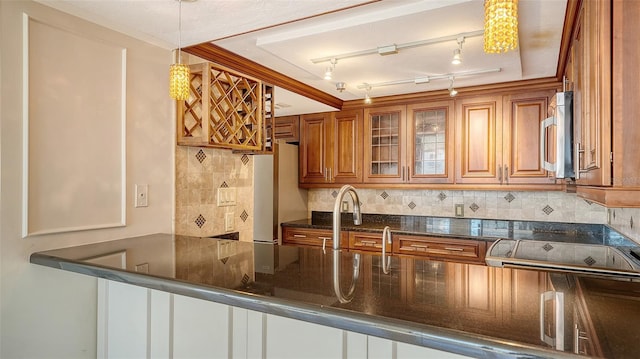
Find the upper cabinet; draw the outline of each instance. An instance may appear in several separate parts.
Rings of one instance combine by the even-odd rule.
[[[178,120],[177,143],[183,145],[215,147],[242,150],[262,151],[271,145],[271,130],[273,94],[272,86],[266,86],[260,81],[216,64],[206,62],[195,65],[190,65],[191,74],[190,83],[190,94],[187,100],[177,102],[177,114]]]
[[[574,91],[574,133],[576,150],[578,154],[577,194],[585,198],[612,207],[640,207],[639,193],[640,189],[640,127],[637,123],[640,113],[640,103],[637,98],[640,87],[640,34],[637,27],[637,20],[640,16],[640,1],[582,1],[576,15],[565,72],[569,88]]]
[[[453,116],[454,108],[453,101],[437,101],[406,106],[402,105],[365,109],[364,116],[365,122],[364,183],[453,183]]]
[[[362,110],[354,110],[328,113],[320,113],[300,116],[299,181],[302,184],[362,183]]]
[[[456,183],[470,183],[499,185],[520,184],[554,184],[555,180],[541,165],[539,132],[541,123],[546,117],[549,101],[555,92],[554,90],[499,96],[474,97],[456,101],[456,156],[457,160]]]

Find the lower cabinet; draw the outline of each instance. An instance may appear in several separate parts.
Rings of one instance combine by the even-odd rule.
[[[98,279],[98,299],[97,358],[300,358],[304,357],[327,358],[414,358],[418,357],[461,358],[467,357],[429,348],[412,345],[312,323],[264,313],[103,279]]]
[[[327,248],[332,248],[333,244],[333,233],[331,230],[289,227],[282,227],[282,244],[316,246],[322,247],[323,245]],[[340,235],[340,248],[348,248],[349,244],[349,233],[343,230]]]
[[[477,263],[484,263],[486,248],[486,242],[473,240],[461,239],[453,239],[425,236],[415,236],[398,234],[394,234],[392,239],[393,243],[393,253],[428,257],[435,259],[452,259],[457,261]]]

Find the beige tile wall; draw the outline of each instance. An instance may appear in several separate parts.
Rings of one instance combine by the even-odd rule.
[[[621,233],[632,239],[638,243],[640,243],[640,208],[610,208],[608,216],[611,227],[617,230]]]
[[[176,153],[176,218],[175,233],[181,235],[205,237],[226,233],[224,225],[224,215],[233,211],[235,227],[232,232],[240,232],[240,241],[252,241],[253,233],[253,157],[248,155],[234,154],[229,150],[181,146],[177,146]],[[236,206],[217,207],[217,189],[224,186],[236,188]]]
[[[573,194],[553,191],[543,192],[513,191],[473,191],[429,190],[357,189],[364,213],[374,213],[455,217],[455,204],[464,204],[464,217],[471,218],[510,219],[578,223],[606,223],[606,207],[582,199]],[[309,191],[309,211],[333,211],[336,189],[314,189]]]

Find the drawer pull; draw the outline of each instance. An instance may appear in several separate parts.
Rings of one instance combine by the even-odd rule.
[[[450,251],[452,251],[461,252],[465,250],[463,248],[453,247],[446,247],[443,249]]]
[[[301,234],[294,234],[293,237],[296,238],[305,238],[308,236]]]
[[[319,237],[317,238],[324,241],[328,240],[330,240],[333,238],[331,237],[321,236],[323,237]]]
[[[363,245],[368,246],[375,246],[377,242],[376,241],[362,240],[359,242]]]
[[[417,248],[429,248],[429,246],[428,245],[416,244],[411,244],[410,247]]]

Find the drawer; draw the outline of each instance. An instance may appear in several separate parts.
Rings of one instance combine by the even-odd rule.
[[[290,227],[284,226],[282,229],[282,243],[285,244],[301,245],[316,246],[322,246],[324,241],[326,240],[326,248],[332,248],[333,244],[332,237],[332,231],[330,230]],[[349,239],[348,236],[348,232],[342,231],[340,235],[340,248],[348,248]]]
[[[358,250],[367,251],[382,252],[382,233],[349,232],[349,250]],[[392,249],[391,245],[387,244],[386,249],[387,253],[391,253]]]
[[[486,248],[486,243],[483,241],[447,239],[437,237],[397,235],[393,237],[393,252],[397,254],[402,254],[428,257],[436,259],[447,259],[477,263],[484,263]]]

